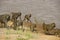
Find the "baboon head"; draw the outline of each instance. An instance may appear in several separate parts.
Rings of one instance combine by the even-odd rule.
[[[31,16],[31,14],[28,14],[24,16],[27,18],[28,20]]]
[[[25,22],[25,20],[30,21],[31,15],[32,14],[27,14],[26,16],[25,14],[24,20]]]
[[[52,23],[51,26],[56,27],[56,24],[54,23]]]
[[[1,16],[3,17],[2,18],[6,21],[6,20],[9,21],[10,19],[10,15],[6,14]]]
[[[4,15],[0,15],[0,22],[6,22],[10,20],[10,15],[6,14],[2,14]]]

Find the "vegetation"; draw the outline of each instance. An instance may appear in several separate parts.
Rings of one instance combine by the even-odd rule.
[[[9,29],[11,30],[6,30],[6,37],[7,35],[6,40],[10,39],[8,36],[12,34],[13,35],[18,35],[16,38],[16,40],[28,40],[34,38],[33,34],[31,33],[33,32],[27,31],[23,32],[22,30],[15,30]]]

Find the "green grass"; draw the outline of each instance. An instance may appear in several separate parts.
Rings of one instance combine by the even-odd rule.
[[[6,36],[5,40],[9,40],[11,38],[7,37]]]
[[[13,31],[11,30],[6,30],[6,35],[13,34],[21,34],[24,33],[20,30]]]
[[[34,38],[32,34],[28,31],[26,32],[22,32],[22,35],[25,37],[18,37],[17,40],[28,40],[32,38]]]
[[[20,38],[15,39],[18,40],[28,40],[30,39]]]
[[[28,38],[26,39],[35,38],[31,35],[33,34],[27,33],[24,35]]]
[[[18,40],[28,40],[34,38],[34,37],[30,31],[26,31],[24,32],[21,30],[6,30],[6,35],[9,36],[11,34],[15,34],[19,36],[15,39]],[[6,39],[9,39],[7,36]],[[22,36],[21,37],[21,35],[22,35]]]

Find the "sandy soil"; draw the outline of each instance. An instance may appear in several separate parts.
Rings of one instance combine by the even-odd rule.
[[[18,31],[18,32],[14,30],[10,29],[11,30],[8,30],[4,28],[0,28],[0,40],[20,40],[15,38],[23,38],[21,37],[26,38],[28,37],[24,35],[28,35],[27,34],[31,36],[27,36],[31,38],[27,39],[28,40],[60,40],[60,38],[56,36],[52,35],[46,35],[42,33],[37,33],[33,32],[35,33],[24,31],[26,32]],[[8,33],[7,34],[7,32],[8,32]],[[34,37],[31,37],[32,36]]]

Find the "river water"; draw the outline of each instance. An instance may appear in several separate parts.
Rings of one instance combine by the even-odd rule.
[[[60,26],[60,0],[0,0],[0,14],[8,13],[13,12],[21,12],[22,13],[22,17],[24,17],[25,14],[31,13],[32,15],[32,20],[33,22],[35,17],[38,21],[39,22],[46,21],[44,22],[49,23],[55,22],[58,29]]]

